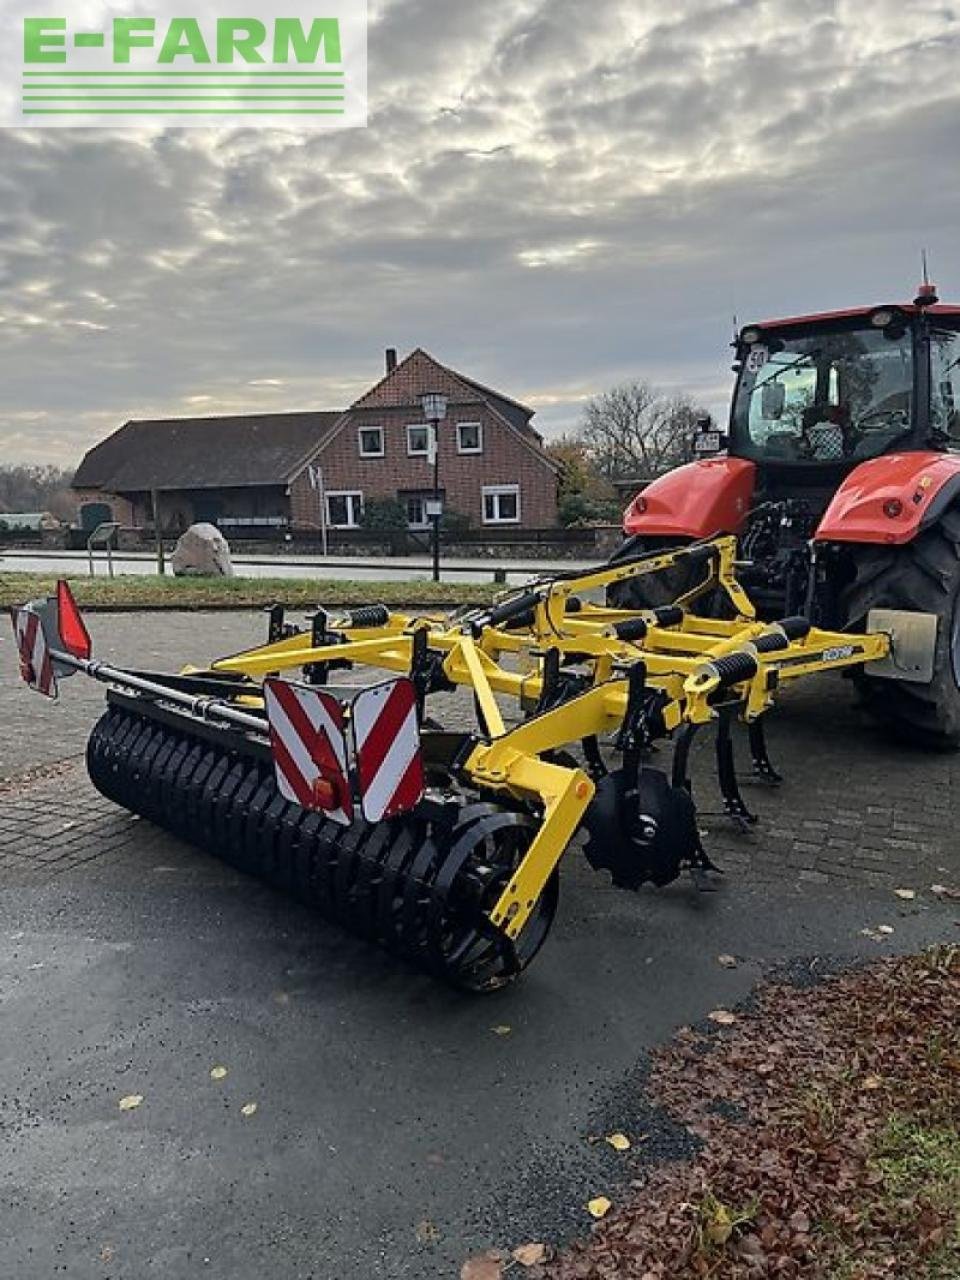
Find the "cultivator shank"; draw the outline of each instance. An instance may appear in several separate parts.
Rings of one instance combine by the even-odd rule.
[[[711,887],[712,866],[701,844],[688,770],[692,738],[704,725],[716,725],[718,775],[726,812],[741,824],[754,822],[739,793],[733,757],[733,722],[747,722],[756,776],[770,783],[780,780],[767,756],[761,725],[781,685],[805,675],[882,660],[891,655],[888,636],[822,633],[800,618],[761,623],[736,578],[734,539],[724,538],[588,572],[576,572],[537,582],[493,606],[435,619],[394,614],[379,606],[340,615],[318,610],[308,630],[295,629],[274,609],[268,644],[174,677],[121,671],[63,645],[63,624],[73,618],[67,592],[56,619],[33,604],[20,613],[18,635],[32,612],[45,624],[54,670],[81,670],[111,685],[108,710],[91,735],[87,758],[93,783],[112,800],[311,903],[332,919],[468,990],[492,990],[517,976],[539,950],[557,909],[559,861],[579,830],[586,834],[586,858],[622,888],[667,884],[687,869],[701,888]],[[683,559],[703,573],[701,584],[668,607],[648,611],[607,608],[591,599],[631,577],[667,571]],[[463,687],[473,694],[475,725],[443,731],[426,712],[432,697]],[[379,684],[333,686],[333,678],[370,667],[392,677]],[[651,750],[665,738],[675,742],[671,774],[650,765]],[[723,600],[726,619],[698,617],[692,606],[705,596]]]

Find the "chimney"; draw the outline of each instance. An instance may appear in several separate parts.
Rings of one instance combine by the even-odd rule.
[[[385,353],[386,359],[386,371],[387,375],[393,374],[397,367],[397,350],[394,348],[387,348]]]

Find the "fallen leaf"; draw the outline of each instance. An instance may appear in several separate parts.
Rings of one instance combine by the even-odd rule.
[[[133,1094],[125,1096],[119,1100],[118,1106],[121,1111],[129,1111],[135,1109],[140,1106],[144,1099],[144,1096],[139,1094]]]
[[[502,1037],[510,1035],[512,1031],[511,1027],[507,1025],[498,1025],[491,1028],[492,1032],[496,1035]]]
[[[705,1234],[711,1242],[717,1245],[724,1245],[729,1239],[733,1230],[733,1223],[726,1206],[720,1204],[715,1210],[705,1227]]]
[[[605,1140],[612,1148],[618,1152],[623,1152],[628,1151],[631,1147],[631,1143],[628,1137],[624,1133],[617,1132],[607,1136]]]
[[[424,1219],[417,1224],[416,1229],[416,1237],[419,1243],[424,1244],[435,1244],[440,1238],[441,1233],[437,1225],[428,1219]]]
[[[460,1280],[502,1280],[503,1274],[502,1260],[500,1254],[496,1252],[490,1252],[468,1260],[463,1264],[460,1274]]]
[[[894,891],[896,896],[901,899],[908,901],[913,901],[916,897],[916,890],[908,888],[899,888]]]
[[[224,1066],[216,1066],[211,1069],[209,1074],[211,1079],[216,1080],[222,1080],[228,1075],[228,1069]]]
[[[255,1102],[248,1102],[241,1107],[241,1114],[246,1117],[254,1116],[258,1109],[258,1104]]]
[[[602,1195],[589,1201],[586,1207],[588,1211],[593,1218],[598,1220],[604,1218],[609,1212],[612,1207],[611,1201]]]
[[[738,962],[735,956],[728,954],[722,954],[718,956],[718,962],[720,966],[726,969],[734,969],[738,967]]]
[[[893,935],[895,931],[893,927],[888,925],[881,925],[877,927],[877,931],[880,935],[887,936]]]
[[[542,1243],[530,1243],[518,1247],[513,1250],[512,1259],[524,1267],[534,1267],[546,1261],[546,1246]]]
[[[111,1262],[114,1256],[114,1250],[112,1246],[108,1244],[106,1244],[101,1247],[100,1254],[100,1260],[105,1263]]]
[[[878,1075],[870,1074],[865,1077],[862,1083],[861,1088],[866,1091],[874,1091],[882,1088],[882,1080]]]
[[[734,1024],[738,1021],[736,1015],[729,1011],[724,1009],[716,1009],[708,1015],[709,1019],[715,1023],[722,1026],[729,1026]]]
[[[960,889],[954,888],[941,884],[935,884],[931,886],[932,892],[937,896],[953,900],[960,899]]]

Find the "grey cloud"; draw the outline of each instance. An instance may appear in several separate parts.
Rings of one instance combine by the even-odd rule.
[[[651,0],[505,0],[493,7],[468,0],[384,0],[373,7],[370,129],[325,135],[274,131],[0,131],[0,456],[72,462],[101,432],[132,414],[338,406],[379,375],[382,346],[424,346],[486,381],[540,401],[548,430],[570,425],[585,394],[634,373],[703,395],[718,407],[728,380],[730,317],[782,313],[904,295],[913,286],[920,244],[929,246],[941,280],[960,296],[960,254],[955,237],[960,185],[955,159],[960,89],[954,78],[960,31],[957,15],[941,5],[872,0],[868,24],[854,0],[677,1],[668,11]]]

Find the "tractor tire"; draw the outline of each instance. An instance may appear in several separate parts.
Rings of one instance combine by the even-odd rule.
[[[700,567],[682,563],[666,571],[644,577],[638,577],[610,586],[605,599],[609,608],[641,610],[658,608],[672,604],[680,597],[703,581],[705,571]],[[690,539],[678,538],[660,540],[635,536],[626,541],[610,558],[608,565],[612,566],[626,559],[669,550],[689,544]],[[694,604],[691,612],[697,616],[717,618],[732,616],[731,609],[724,594],[715,590],[700,597]]]
[[[914,610],[938,615],[939,620],[932,681],[926,684],[871,677],[864,669],[853,676],[867,711],[899,736],[929,748],[955,751],[960,745],[960,510],[954,509],[912,542],[899,548],[863,547],[855,555],[855,578],[840,596],[840,609],[848,630],[865,630],[868,613],[875,608]]]
[[[607,605],[612,608],[640,610],[658,608],[670,604],[697,584],[697,569],[684,565],[679,566],[663,573],[631,579],[625,582],[613,584],[607,591]],[[634,536],[626,540],[609,559],[608,566],[614,566],[624,560],[671,549],[685,544],[683,539],[667,539],[659,540]]]

